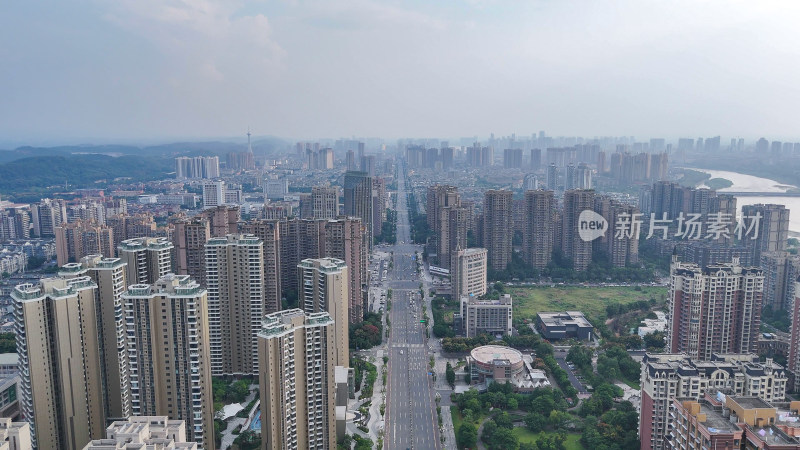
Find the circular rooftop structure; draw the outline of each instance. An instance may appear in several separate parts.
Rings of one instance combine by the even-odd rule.
[[[500,368],[506,369],[508,376],[518,373],[523,367],[523,357],[521,352],[509,347],[493,345],[488,345],[475,348],[471,351],[470,355],[480,372],[491,373]]]

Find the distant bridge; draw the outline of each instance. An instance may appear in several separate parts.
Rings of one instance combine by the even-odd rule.
[[[716,191],[720,194],[729,194],[734,196],[747,197],[800,197],[800,192],[748,192],[726,191]]]

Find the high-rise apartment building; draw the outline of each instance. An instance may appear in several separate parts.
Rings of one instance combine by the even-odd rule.
[[[513,228],[512,211],[512,192],[508,190],[487,190],[484,195],[484,204],[483,245],[488,251],[488,264],[495,270],[504,271],[511,260]]]
[[[552,162],[547,168],[546,179],[546,185],[548,190],[555,191],[558,187],[558,178],[559,168]]]
[[[83,450],[131,450],[135,449],[148,450],[198,450],[197,444],[187,441],[186,430],[186,422],[182,420],[172,420],[166,416],[131,416],[126,419],[112,422],[106,429],[106,438],[91,441]]]
[[[136,284],[152,284],[165,275],[172,272],[172,254],[174,247],[172,243],[165,238],[136,238],[121,242],[118,247],[119,258],[126,264],[126,278],[129,285]]]
[[[339,214],[339,188],[334,186],[325,187],[323,186],[312,187],[311,197],[311,201],[313,209],[312,214],[312,218],[317,219],[335,219]]]
[[[764,284],[764,275],[761,269],[740,266],[737,257],[731,263],[711,265],[704,267],[690,263],[682,263],[673,255],[671,270],[670,290],[668,297],[668,325],[665,338],[667,351],[686,353],[693,359],[710,360],[714,353],[748,353],[757,351]]]
[[[463,250],[457,249],[453,258],[454,264],[450,269],[451,279],[452,298],[460,298],[464,295],[479,297],[487,293],[487,274],[488,252],[485,248],[468,248]]]
[[[622,203],[605,195],[595,196],[594,205],[594,211],[604,217],[608,225],[608,229],[603,236],[592,242],[593,248],[606,254],[610,263],[616,267],[624,267],[630,264],[638,263],[638,253],[640,226],[643,220],[640,212],[637,207]],[[617,229],[618,224],[622,227]]]
[[[127,341],[129,351],[132,412],[135,416],[165,416],[186,422],[189,440],[197,442],[199,449],[214,450],[213,396],[211,383],[207,291],[186,275],[169,274],[152,285],[131,285],[123,295]]]
[[[321,240],[322,250],[322,256],[337,259],[344,261],[347,267],[348,283],[348,305],[349,323],[353,324],[362,323],[367,299],[368,274],[368,257],[364,243],[365,231],[360,218],[340,217],[338,219],[326,221],[322,229],[324,235]]]
[[[516,149],[504,149],[504,168],[508,169],[515,168],[522,169],[522,149],[518,148]]]
[[[756,354],[715,354],[713,359],[708,361],[698,361],[685,354],[654,354],[646,353],[641,366],[641,402],[639,426],[640,449],[645,450],[665,450],[668,446],[671,405],[675,398],[700,400],[710,389],[720,390],[735,395],[756,396],[768,402],[783,400],[786,394],[787,374],[783,367],[769,360],[759,364]]]
[[[372,247],[373,241],[373,197],[372,178],[365,172],[346,172],[344,182],[344,215],[358,217],[360,218],[367,229],[368,236],[366,245],[368,249]]]
[[[798,278],[794,286],[794,296],[789,313],[791,321],[789,349],[787,360],[787,365],[789,369],[794,375],[794,391],[797,392],[800,387],[800,278]]]
[[[467,247],[467,218],[468,212],[466,208],[453,206],[447,206],[440,208],[438,216],[440,221],[437,227],[437,233],[436,240],[438,248],[437,258],[440,266],[450,270],[453,265],[453,259],[458,249],[462,249]]]
[[[583,241],[579,234],[579,218],[581,213],[585,210],[593,210],[594,206],[594,190],[571,190],[564,193],[564,206],[562,220],[562,232],[561,249],[564,255],[572,261],[573,267],[576,271],[584,271],[591,262],[592,256],[592,242]]]
[[[386,219],[386,206],[388,198],[386,188],[386,180],[379,177],[372,177],[372,199],[373,203],[372,210],[373,217],[372,218],[373,236],[379,236],[382,232],[383,223]]]
[[[760,265],[764,272],[765,279],[764,284],[763,306],[769,306],[774,310],[791,311],[793,302],[795,297],[795,283],[800,273],[800,257],[796,256],[784,251],[777,251],[775,252],[763,252],[761,256],[761,263]]]
[[[216,156],[205,157],[200,156],[196,157],[179,157],[175,158],[176,168],[176,179],[202,178],[207,179],[215,178],[220,176],[219,165],[219,158]]]
[[[335,386],[335,340],[334,321],[327,312],[305,313],[299,309],[290,309],[271,314],[265,317],[258,335],[258,344],[262,448],[270,450],[291,449],[326,449],[336,447]]]
[[[66,204],[64,200],[60,199],[42,199],[41,202],[31,205],[31,219],[35,236],[44,238],[49,237],[55,237],[55,229],[63,223],[67,222]]]
[[[224,205],[225,203],[226,186],[224,181],[220,180],[210,180],[203,183],[202,187],[203,191],[203,209],[212,208]]]
[[[281,238],[278,223],[274,221],[258,220],[252,220],[249,222],[243,223],[240,230],[244,233],[256,236],[263,244],[263,262],[264,282],[263,286],[264,300],[264,314],[280,310],[282,305],[280,261],[280,256]]]
[[[20,370],[19,397],[22,417],[30,423],[34,446],[40,449],[65,450],[79,450],[92,439],[102,437],[105,421],[101,367],[102,361],[98,336],[97,286],[89,276],[80,276],[71,279],[57,278],[43,279],[37,285],[28,283],[17,285],[11,295],[15,303],[15,327]]]
[[[784,205],[770,204],[758,204],[754,205],[742,205],[742,216],[746,218],[747,227],[750,226],[751,221],[758,221],[757,236],[755,229],[748,235],[742,238],[745,244],[752,249],[753,255],[752,261],[757,263],[761,261],[761,255],[766,252],[782,251],[786,250],[788,237],[789,219],[789,211]],[[760,220],[755,218],[760,216]]]
[[[327,312],[334,321],[334,365],[338,366],[349,367],[349,354],[348,303],[349,295],[348,288],[349,284],[348,269],[344,261],[334,258],[304,259],[298,266],[298,276],[300,284],[298,289],[299,305],[307,314]]]
[[[55,234],[57,261],[59,266],[72,262],[78,261],[85,256],[95,254],[100,254],[106,257],[114,257],[114,239],[112,229],[104,225],[99,225],[88,222],[78,221],[70,224],[65,223],[55,227]]]
[[[191,219],[180,220],[174,224],[173,241],[176,256],[175,265],[177,274],[184,275],[188,275],[195,280],[201,285],[205,285],[205,244],[211,237],[211,229],[209,220],[204,217],[195,217]]]
[[[523,242],[522,255],[527,263],[538,269],[544,268],[551,261],[554,242],[554,218],[555,200],[553,191],[537,190],[527,190],[524,195],[524,207]]]
[[[209,240],[206,245],[206,288],[208,292],[208,306],[211,373],[216,376],[229,375],[255,375],[257,371],[257,349],[255,335],[265,314],[277,311],[276,307],[269,312],[265,303],[264,286],[265,280],[263,242],[253,235],[238,234]]]
[[[65,279],[79,278],[88,276],[97,286],[96,292],[97,336],[101,358],[100,369],[101,373],[104,414],[108,418],[126,417],[131,414],[131,409],[128,352],[125,333],[122,295],[127,288],[125,262],[118,258],[106,258],[99,255],[90,255],[82,259],[80,263],[68,263],[60,268],[59,276]]]

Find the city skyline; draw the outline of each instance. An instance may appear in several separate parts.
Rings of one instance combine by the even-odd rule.
[[[0,18],[6,63],[15,69],[0,74],[0,82],[9,88],[0,133],[10,141],[22,143],[54,138],[65,141],[196,138],[243,135],[248,124],[256,135],[299,136],[367,135],[374,136],[505,134],[549,130],[554,135],[726,135],[756,138],[761,134],[787,139],[793,124],[791,107],[800,97],[790,77],[797,69],[795,24],[800,7],[784,2],[674,2],[658,4],[623,1],[602,5],[580,1],[515,3],[504,1],[471,1],[437,4],[360,0],[329,2],[227,2],[208,0],[194,3],[121,2],[49,5],[46,10],[29,4],[7,4]],[[348,114],[329,114],[330,105],[348,105]]]

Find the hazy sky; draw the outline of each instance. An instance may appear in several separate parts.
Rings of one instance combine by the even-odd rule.
[[[8,140],[107,138],[168,138],[242,135],[249,124],[255,134],[299,138],[352,136],[443,137],[525,134],[545,130],[551,135],[634,135],[638,137],[705,136],[799,138],[800,98],[800,1],[637,0],[601,1],[440,0],[432,1],[326,0],[322,1],[152,0],[52,0],[48,1],[4,1],[0,6],[0,138]]]

